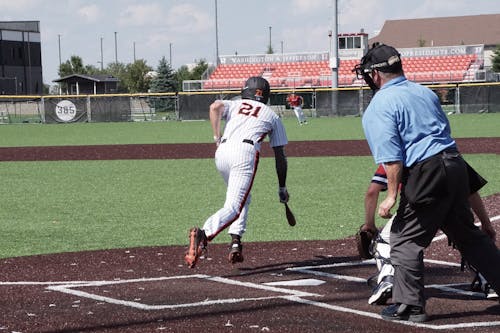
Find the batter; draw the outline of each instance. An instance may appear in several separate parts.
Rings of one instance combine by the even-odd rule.
[[[218,100],[211,104],[209,112],[215,142],[218,147],[215,154],[215,162],[217,169],[223,178],[227,186],[225,205],[206,220],[202,228],[194,227],[189,232],[190,243],[188,251],[185,256],[185,260],[189,267],[193,268],[202,254],[208,242],[215,238],[220,232],[227,228],[232,238],[228,261],[233,264],[243,261],[241,238],[246,230],[248,208],[251,201],[251,190],[258,166],[261,144],[265,137],[269,135],[270,145],[274,151],[279,186],[278,193],[281,202],[288,202],[289,196],[286,188],[287,162],[284,147],[288,142],[286,132],[280,118],[271,108],[266,105],[270,94],[270,85],[263,77],[251,77],[246,82],[241,94],[241,100]],[[221,120],[225,120],[225,129],[221,131]]]

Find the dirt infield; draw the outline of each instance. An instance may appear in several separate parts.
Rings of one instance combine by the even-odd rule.
[[[426,251],[426,279],[429,321],[421,324],[392,323],[381,320],[379,314],[383,307],[367,305],[370,290],[365,280],[377,271],[372,261],[360,261],[356,254],[353,238],[330,241],[244,243],[245,262],[234,267],[227,263],[227,245],[211,244],[207,255],[194,270],[183,265],[184,247],[158,247],[106,250],[0,259],[0,332],[248,332],[472,332],[500,332],[500,306],[498,301],[486,300],[482,294],[469,291],[472,273],[460,271],[460,258],[458,252],[448,247],[446,238],[439,235]],[[126,154],[126,146],[102,146],[77,149],[73,147],[0,149],[0,161],[23,160],[61,160],[129,158],[185,158],[187,154],[197,154],[201,157],[212,157],[214,145],[178,145],[183,151],[172,152],[173,146],[155,145],[131,145],[131,150]],[[349,155],[368,155],[366,144],[360,141],[338,142],[319,141],[314,144],[291,143],[288,156]],[[500,139],[458,140],[459,148],[465,153],[483,152],[498,153]],[[500,193],[485,198],[486,207],[496,229],[500,235]]]

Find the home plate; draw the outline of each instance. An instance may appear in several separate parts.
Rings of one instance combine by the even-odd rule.
[[[278,281],[273,282],[263,283],[264,285],[275,286],[317,286],[322,284],[326,282],[325,281],[316,279],[297,279],[299,280]]]

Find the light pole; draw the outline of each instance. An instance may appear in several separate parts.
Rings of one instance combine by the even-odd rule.
[[[135,64],[136,61],[136,43],[134,40],[133,45],[133,58]]]
[[[61,34],[58,34],[58,41],[59,59],[59,68],[58,73],[60,73],[61,69],[61,63],[62,65],[61,58],[61,42],[60,44],[61,38]],[[59,82],[58,84],[58,88],[59,94],[60,96],[62,93],[62,83]],[[16,96],[17,94],[17,75],[16,77]]]
[[[219,63],[219,55],[218,36],[218,15],[217,0],[213,0],[215,1],[215,33],[216,51],[216,64],[218,67]]]
[[[114,32],[115,49],[115,63],[118,63],[117,48],[117,32]]]
[[[269,48],[268,52],[269,54],[273,53],[272,50],[272,43],[271,34],[272,28],[273,27],[269,26]]]
[[[103,38],[101,35],[100,40],[100,59],[101,71],[103,71]]]
[[[62,63],[61,62],[61,34],[58,34],[58,43],[59,59],[59,67],[60,67]]]
[[[172,67],[172,43],[169,43],[169,59],[170,67]]]
[[[330,56],[330,65],[332,72],[332,109],[333,113],[338,112],[338,90],[337,92],[338,84],[338,67],[339,63],[338,40],[338,25],[337,21],[338,17],[338,0],[333,0],[332,30],[331,47],[332,53]]]

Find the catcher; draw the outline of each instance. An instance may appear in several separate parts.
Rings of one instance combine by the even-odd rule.
[[[368,283],[373,289],[372,294],[367,302],[372,305],[376,304],[379,305],[386,304],[387,300],[392,297],[392,291],[394,275],[394,269],[391,263],[390,256],[390,231],[394,215],[379,232],[375,224],[375,213],[379,197],[379,193],[387,189],[387,175],[382,164],[377,169],[372,179],[365,196],[365,223],[361,226],[359,231],[356,235],[356,241],[359,254],[362,259],[367,259],[374,258],[376,262],[378,273],[368,279]],[[492,225],[481,198],[477,191],[487,183],[472,167],[468,166],[472,193],[469,198],[471,208],[481,222],[481,229],[495,241],[496,233]],[[485,279],[474,267],[470,268],[477,273],[471,285],[471,290],[484,292],[486,298],[498,298],[498,296]]]

